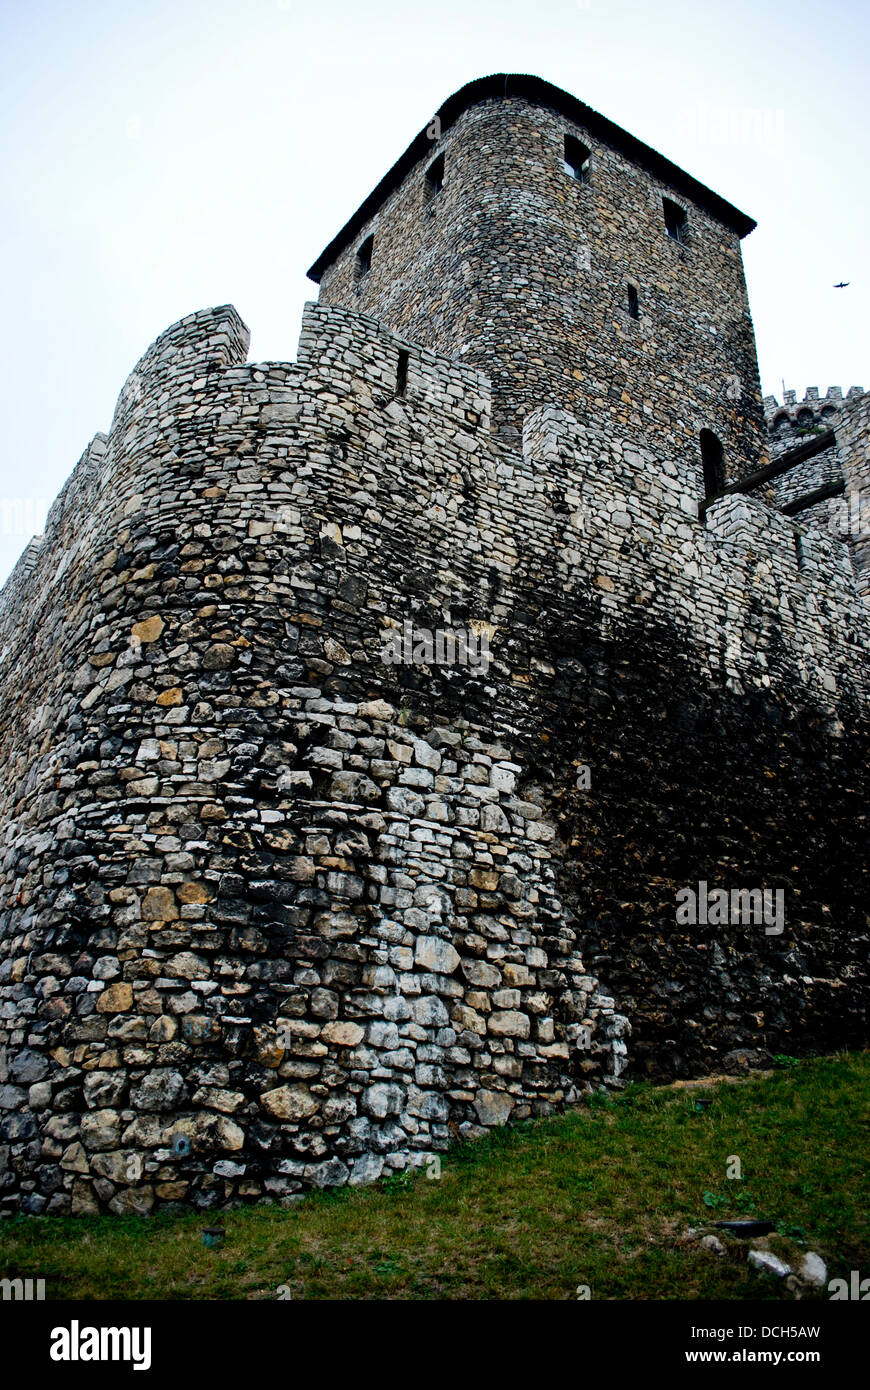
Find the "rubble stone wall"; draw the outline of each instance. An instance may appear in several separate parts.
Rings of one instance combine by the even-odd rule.
[[[30,546],[0,599],[2,805],[0,809],[0,1195],[5,1211],[148,1211],[165,1204],[293,1198],[312,1185],[368,1181],[508,1119],[546,1113],[623,1074],[679,1075],[715,1066],[730,1047],[760,1044],[789,1051],[866,1036],[866,889],[860,807],[866,791],[866,613],[845,548],[745,497],[722,498],[699,524],[695,444],[669,452],[545,400],[524,416],[521,440],[492,433],[489,380],[345,307],[308,306],[297,363],[246,363],[246,329],[231,307],[191,315],[160,336],[127,381],[108,437],[97,436],[52,509],[44,539]],[[675,889],[716,877],[743,886],[787,886],[787,934],[675,924]],[[467,630],[489,643],[487,663],[385,662],[385,643],[412,630]]]

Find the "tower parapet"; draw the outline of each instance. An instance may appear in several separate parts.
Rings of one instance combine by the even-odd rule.
[[[830,386],[822,398],[817,387],[808,387],[801,401],[794,390],[785,390],[783,405],[772,395],[763,398],[770,457],[776,461],[793,449],[833,431],[834,436],[829,446],[771,481],[771,496],[781,508],[800,504],[802,499],[821,493],[821,499],[800,513],[804,524],[833,535],[848,547],[857,573],[861,575],[866,567],[866,552],[855,543],[868,529],[868,496],[859,496],[859,485],[851,475],[848,482],[842,442],[850,432],[849,421],[860,416],[864,393],[860,386],[852,386],[845,395],[840,386]]]
[[[696,445],[701,429],[710,429],[724,442],[728,476],[756,467],[763,443],[761,394],[739,242],[755,223],[646,145],[567,94],[536,78],[501,74],[468,85],[450,99],[439,114],[437,141],[420,135],[311,268],[322,301],[372,314],[393,331],[477,366],[493,380],[494,426],[507,437],[516,437],[526,413],[549,399],[584,417],[604,418],[627,437],[644,436],[674,454]]]
[[[828,386],[824,397],[820,397],[818,387],[808,387],[802,400],[798,400],[796,390],[785,390],[782,405],[774,395],[765,396],[763,402],[765,423],[769,436],[771,456],[775,457],[813,432],[834,427],[845,403],[851,402],[863,394],[863,387],[853,385],[844,396],[841,386]]]

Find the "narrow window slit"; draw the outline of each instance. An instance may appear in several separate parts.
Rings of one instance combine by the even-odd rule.
[[[721,441],[713,431],[705,428],[701,430],[699,440],[701,452],[703,475],[704,501],[707,502],[724,492],[725,482],[724,451]]]
[[[361,243],[357,252],[356,261],[357,277],[361,278],[368,274],[371,268],[373,252],[373,244],[374,238],[372,234]]]
[[[405,349],[399,349],[397,366],[395,392],[396,397],[405,395],[407,387],[407,382],[409,358],[409,351]]]
[[[429,197],[434,197],[442,191],[444,184],[444,154],[437,157],[429,166],[426,172],[426,186]]]

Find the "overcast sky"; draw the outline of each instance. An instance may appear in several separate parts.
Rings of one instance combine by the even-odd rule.
[[[193,310],[231,301],[252,330],[251,359],[294,360],[303,302],[318,295],[304,271],[446,97],[473,78],[497,71],[531,72],[570,92],[675,161],[759,222],[743,246],[764,391],[781,397],[781,387],[870,385],[866,326],[870,310],[867,269],[868,6],[865,0],[828,0],[827,4],[689,0],[424,0],[420,3],[187,0],[3,0],[0,15],[4,357],[2,378],[4,443],[0,472],[0,583],[93,435],[108,428],[125,377],[158,332]]]

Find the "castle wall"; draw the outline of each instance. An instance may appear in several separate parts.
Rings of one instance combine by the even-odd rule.
[[[844,399],[842,388],[837,385],[827,388],[825,396],[820,398],[818,388],[814,387],[807,388],[804,398],[798,401],[795,390],[785,390],[782,404],[773,396],[765,396],[763,402],[766,428],[768,433],[768,450],[772,460],[809,439],[813,433],[836,428],[844,408],[848,408],[855,398],[863,394],[861,387],[851,386]]]
[[[703,496],[697,435],[709,427],[723,440],[729,480],[757,465],[764,446],[758,372],[738,235],[629,159],[554,111],[516,98],[474,104],[453,124],[322,277],[320,300],[371,315],[402,336],[485,369],[492,378],[495,426],[509,434],[521,430],[523,417],[545,400],[570,408],[582,420],[607,421],[610,429],[696,461],[695,496]],[[578,136],[592,151],[589,181],[581,184],[563,171],[564,133]],[[690,243],[681,246],[666,236],[662,208],[663,194],[687,209]],[[439,153],[445,160],[444,188],[435,198],[427,192],[425,170]],[[372,270],[360,280],[354,264],[358,246],[374,233]],[[630,317],[627,285],[639,291],[640,318]]]
[[[848,549],[861,592],[866,582],[865,573],[869,556],[862,539],[870,530],[866,479],[856,469],[856,456],[862,450],[866,429],[866,398],[860,387],[852,386],[844,399],[841,387],[829,387],[824,398],[820,399],[817,387],[808,388],[803,399],[798,402],[795,391],[786,391],[782,407],[773,396],[765,397],[764,404],[771,459],[775,460],[786,452],[826,430],[836,431],[836,443],[772,480],[769,486],[769,500],[781,507],[829,484],[846,483],[849,476],[846,496],[828,497],[799,513],[802,526],[820,530],[843,542]]]
[[[865,889],[857,812],[866,768],[866,616],[844,548],[743,497],[722,498],[699,525],[692,449],[670,453],[548,403],[527,413],[519,442],[492,434],[490,383],[473,368],[411,345],[405,392],[397,396],[398,354],[408,340],[345,308],[308,307],[296,363],[246,364],[247,332],[231,307],[190,316],[161,336],[126,383],[108,439],[97,437],[51,512],[46,535],[3,592],[0,609],[3,694],[0,961],[0,1188],[7,1211],[149,1211],[162,1204],[293,1198],[312,1185],[370,1180],[505,1119],[546,1113],[624,1071],[675,1075],[717,1064],[728,1047],[760,1043],[783,1050],[849,1040],[866,1027]],[[755,928],[675,928],[676,887],[722,876],[744,886],[787,883],[787,937],[767,938]],[[385,639],[408,623],[418,630],[471,628],[490,637],[490,667],[384,663]]]
[[[852,550],[857,579],[858,592],[866,599],[870,594],[870,393],[863,393],[855,397],[847,406],[837,427],[846,491],[838,518],[841,533],[845,532]]]

